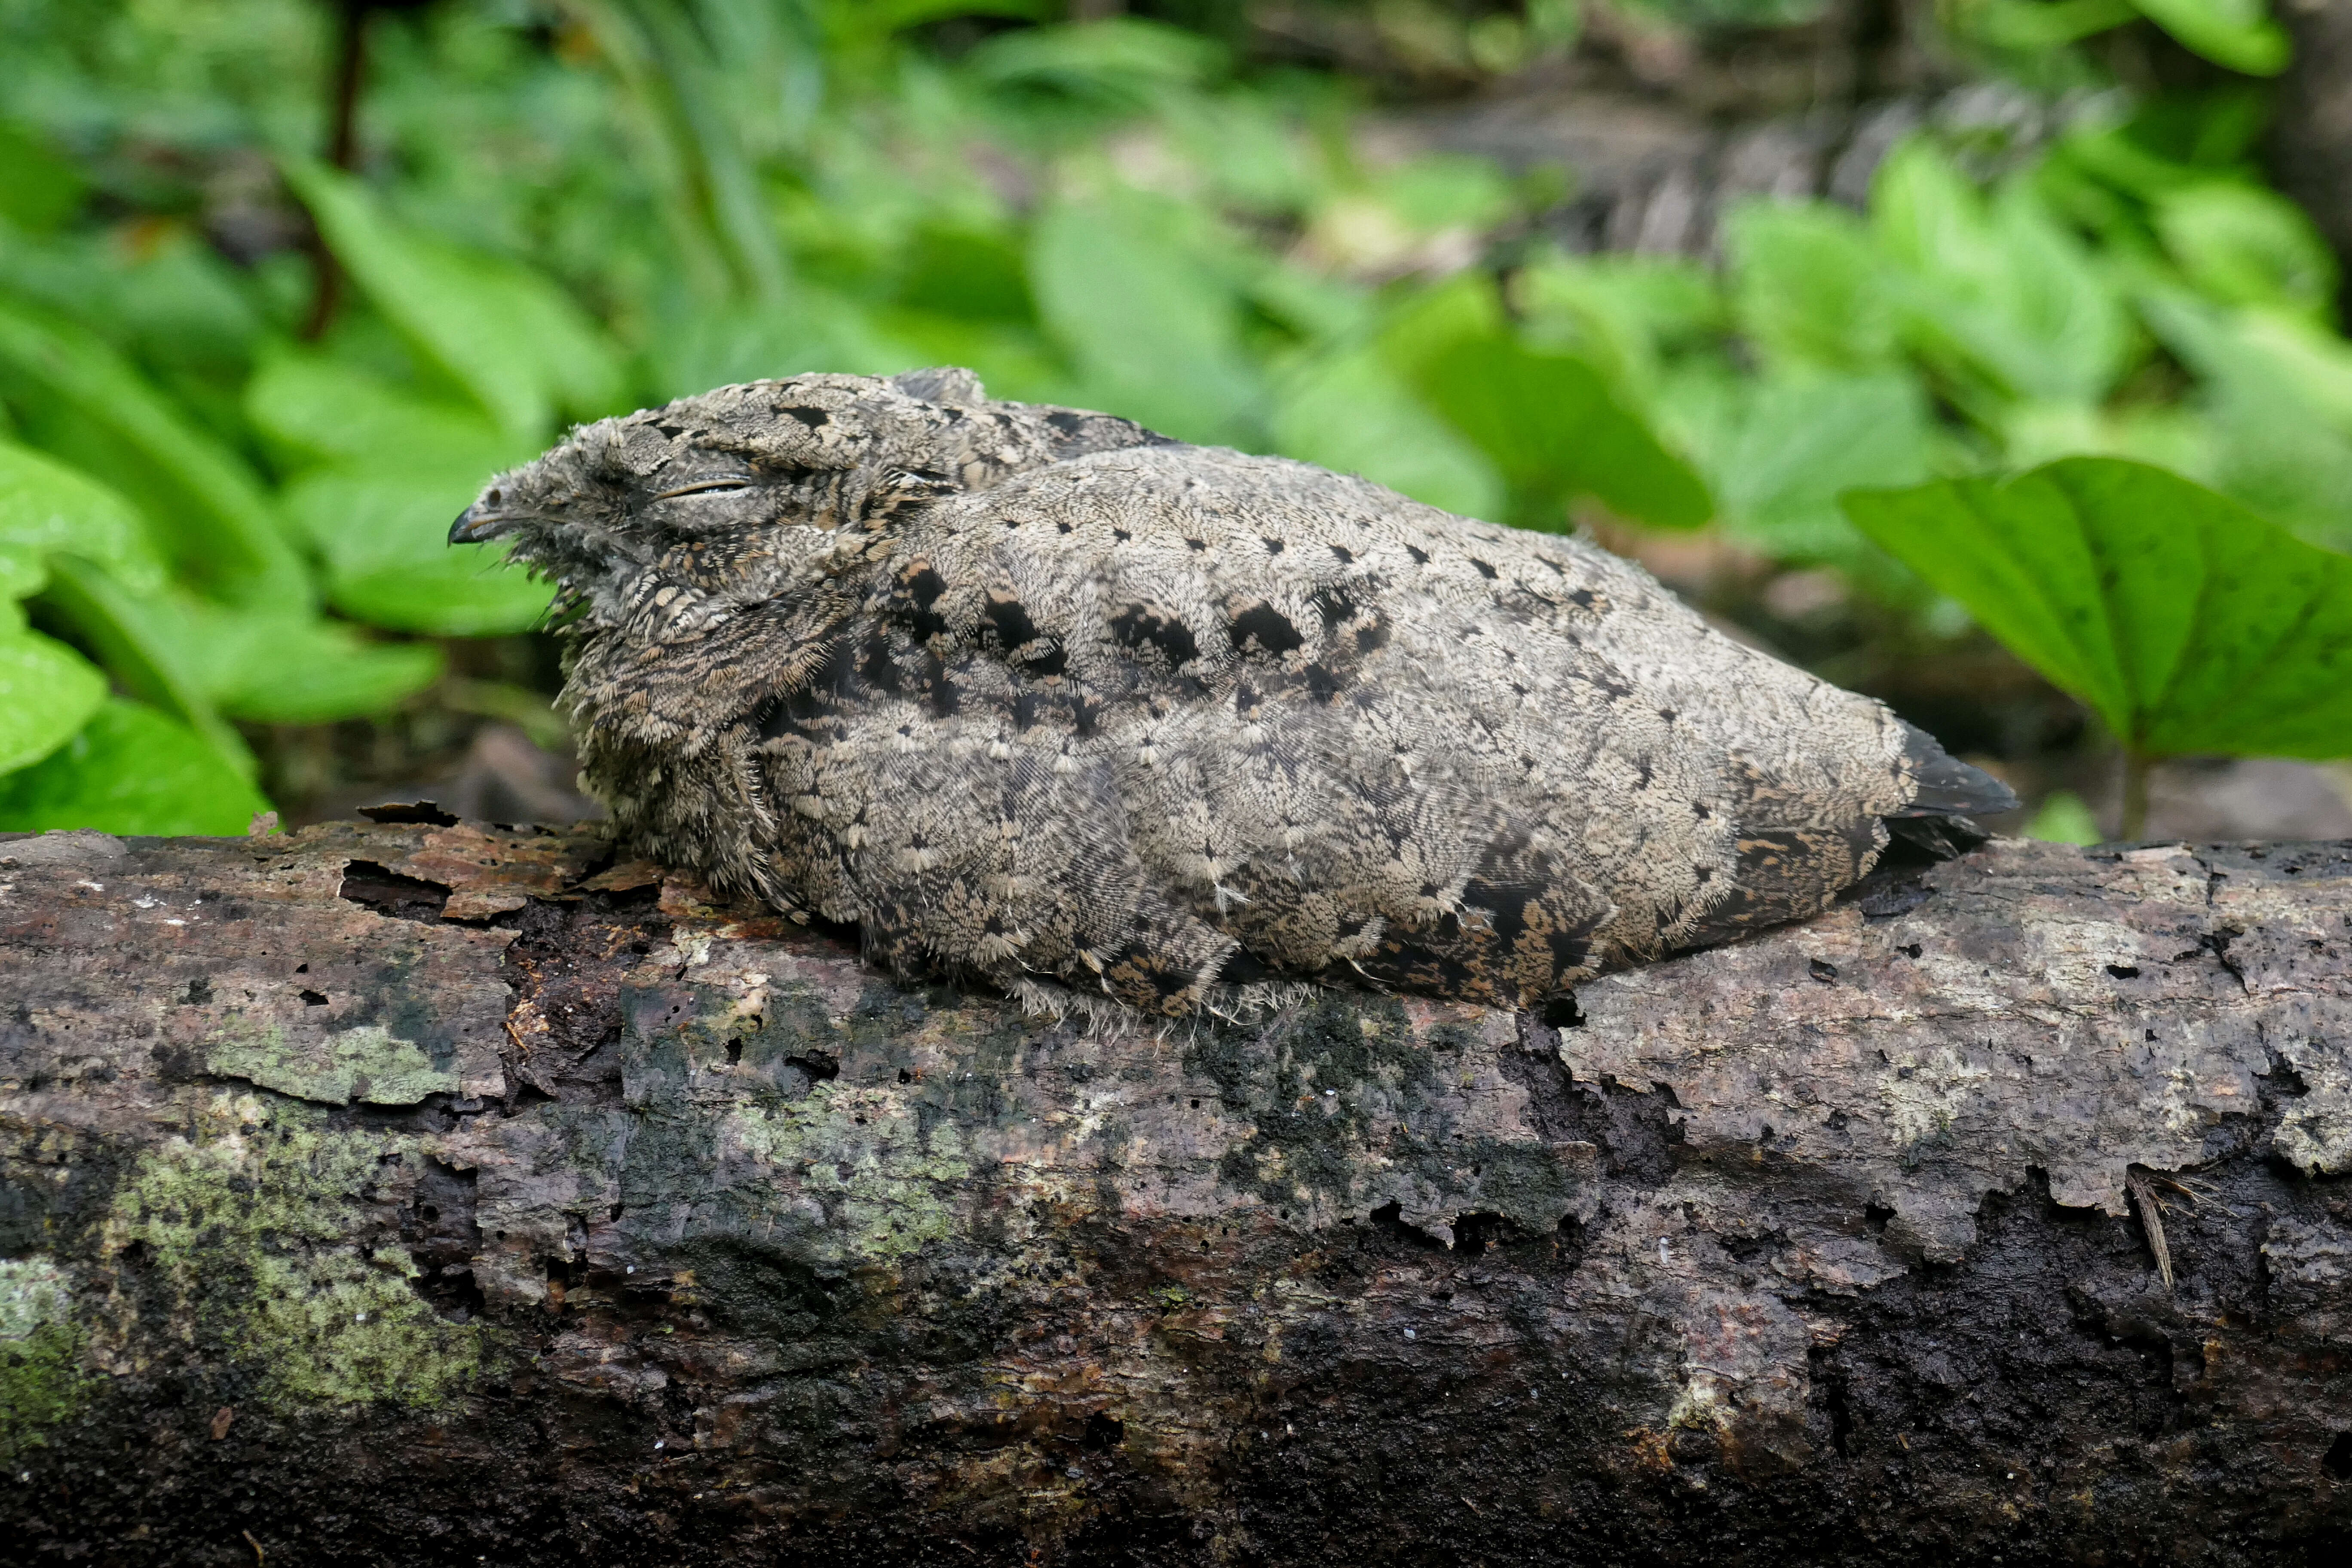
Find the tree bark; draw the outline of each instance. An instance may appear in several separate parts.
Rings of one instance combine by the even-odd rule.
[[[103,1563],[1220,1563],[2322,1562],[2352,1534],[2352,845],[2101,851],[2001,840],[1961,862],[1890,875],[1812,923],[1596,982],[1549,1020],[1418,999],[1325,993],[1274,1016],[1142,1028],[1026,1019],[1002,999],[900,985],[864,969],[841,937],[713,906],[692,884],[612,857],[601,837],[425,822],[331,826],[253,840],[129,840],[70,834],[0,843],[0,1558]]]

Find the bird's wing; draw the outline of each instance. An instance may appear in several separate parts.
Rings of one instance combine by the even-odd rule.
[[[940,501],[903,539],[876,613],[925,645],[1002,671],[1009,745],[1047,744],[1108,767],[1145,884],[1242,944],[1249,963],[1308,974],[1352,969],[1398,984],[1514,999],[1545,994],[1592,969],[1703,939],[1714,916],[1743,922],[1812,910],[1861,873],[1883,839],[1878,816],[1904,805],[1896,723],[1880,709],[1723,638],[1637,570],[1588,546],[1470,522],[1306,466],[1193,447],[1108,453],[1016,476],[985,493]],[[1053,714],[1087,711],[1087,734]]]

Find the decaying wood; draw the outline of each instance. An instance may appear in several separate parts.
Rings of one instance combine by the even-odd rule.
[[[2016,841],[1875,885],[1810,925],[1591,983],[1554,1018],[1334,993],[1268,1019],[1138,1030],[1028,1019],[997,998],[902,988],[863,970],[840,937],[721,910],[595,838],[416,820],[242,840],[118,841],[87,834],[0,842],[0,1405],[6,1560],[108,1563],[1233,1563],[2323,1561],[2352,1521],[2352,845],[2084,852]]]

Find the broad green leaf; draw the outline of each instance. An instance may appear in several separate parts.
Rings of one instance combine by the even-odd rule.
[[[1087,116],[1134,113],[1219,74],[1226,62],[1225,51],[1210,37],[1169,25],[1135,18],[1118,17],[1076,25],[1034,26],[1004,32],[970,50],[961,63],[962,70],[991,91],[1033,110],[1053,107]]]
[[[28,563],[0,596],[21,597],[37,590],[47,576],[46,558],[67,552],[100,564],[121,580],[150,591],[161,586],[162,568],[139,514],[123,498],[82,472],[24,447],[0,440],[0,555]]]
[[[41,552],[0,542],[0,602],[12,602],[27,597],[39,591],[48,579],[48,568],[46,556]]]
[[[2193,473],[2312,542],[2340,549],[2352,548],[2352,349],[2305,319],[2264,310],[2221,310],[2180,290],[2149,290],[2140,300],[2143,315],[2174,353],[2203,378],[2197,399],[2206,449]]]
[[[1418,384],[1438,358],[1465,342],[1494,339],[1509,331],[1509,320],[1499,290],[1491,276],[1473,268],[1410,296],[1381,323],[1374,340],[1384,360],[1410,384]]]
[[[112,349],[82,330],[0,305],[0,362],[101,433],[118,453],[127,476],[147,480],[138,492],[154,497],[147,516],[181,573],[234,602],[289,605],[311,603],[313,595],[307,571],[284,535],[268,498],[251,471],[236,456],[192,426]]]
[[[203,739],[232,771],[248,779],[257,773],[257,763],[239,734],[223,718],[197,670],[184,620],[164,596],[136,595],[102,570],[69,556],[58,559],[44,601],[97,656],[124,689],[173,716]]]
[[[1506,499],[1500,478],[1481,452],[1417,399],[1372,348],[1366,347],[1317,357],[1295,367],[1279,384],[1272,429],[1276,449],[1286,456],[1368,479],[1420,500],[1467,517],[1501,517]]]
[[[1641,419],[1616,402],[1599,373],[1578,358],[1534,353],[1506,337],[1461,341],[1428,361],[1415,383],[1423,398],[1493,462],[1512,492],[1512,524],[1559,530],[1570,526],[1565,508],[1576,496],[1593,496],[1622,517],[1666,528],[1699,527],[1714,510],[1705,485],[1688,465],[1664,447]]]
[[[1502,220],[1514,204],[1511,185],[1498,168],[1487,160],[1455,154],[1427,154],[1368,173],[1370,194],[1410,231],[1424,236],[1451,229],[1482,233]]]
[[[441,650],[430,644],[371,642],[348,626],[319,618],[250,615],[200,605],[188,606],[207,689],[224,714],[258,723],[311,724],[357,717],[391,709],[436,679],[443,664]]]
[[[28,765],[49,754],[80,729],[106,697],[107,685],[103,675],[68,647],[25,628],[15,605],[0,605],[0,775]]]
[[[2217,484],[2217,433],[2212,421],[2186,407],[2168,405],[2094,407],[2079,404],[2021,403],[2001,410],[1994,429],[2005,458],[2014,467],[2031,467],[2069,456],[2115,456],[2164,467],[2201,483]]]
[[[1859,543],[1837,504],[1839,493],[1856,487],[1911,484],[1927,477],[1929,416],[1925,393],[1913,374],[1887,371],[1874,375],[1778,377],[1745,384],[1736,422],[1707,445],[1706,470],[1729,531],[1781,561],[1842,561],[1852,558]]]
[[[246,386],[245,411],[255,426],[307,460],[382,465],[394,455],[413,455],[435,467],[477,468],[484,478],[537,455],[538,440],[507,436],[471,407],[424,398],[357,366],[315,353],[279,353],[267,359]]]
[[[0,168],[6,168],[6,177],[0,180],[0,217],[29,233],[44,232],[61,225],[81,207],[88,192],[87,183],[72,162],[51,148],[46,140],[24,126],[0,121]]]
[[[1855,372],[1883,368],[1895,356],[1898,313],[1885,260],[1859,216],[1826,202],[1797,203],[1759,201],[1740,204],[1726,218],[1726,246],[1734,281],[1735,309],[1740,331],[1768,364]]]
[[[1255,367],[1242,351],[1237,292],[1198,255],[1181,213],[1168,204],[1127,192],[1089,203],[1055,202],[1039,217],[1032,237],[1031,278],[1043,323],[1069,355],[1093,403],[1178,438],[1205,443],[1244,443],[1255,428],[1265,394]]]
[[[1859,491],[1845,497],[1846,511],[1864,532],[1961,605],[2021,657],[2094,708],[2125,743],[2150,756],[2207,752],[2325,757],[2352,754],[2352,558],[2311,547],[2228,499],[2160,469],[2112,458],[2069,458],[2003,482],[1952,480],[1900,491]]]
[[[26,832],[88,828],[125,835],[244,835],[253,816],[270,808],[266,798],[194,733],[154,709],[116,698],[103,703],[84,727],[36,764],[0,779],[0,830]]]
[[[2048,796],[2023,829],[2023,837],[2049,842],[2088,845],[2100,842],[2103,837],[2089,808],[2080,796],[2070,791],[2059,790]]]
[[[290,446],[335,459],[290,483],[282,503],[327,563],[329,597],[342,613],[388,628],[457,636],[517,631],[538,622],[551,592],[502,564],[503,552],[489,546],[447,546],[447,523],[493,474],[533,455],[538,443],[502,433],[477,414],[420,398],[365,372],[322,358],[288,355],[268,363],[248,388],[247,405],[255,423]],[[231,674],[221,679],[219,700],[236,717],[341,716],[395,700],[434,678],[438,665],[422,649],[363,644],[321,623],[289,622],[266,634],[256,621],[250,637],[226,633],[223,647],[253,648],[259,658],[286,637],[309,637],[319,658],[313,680],[284,688]],[[720,374],[707,385],[744,377]]]
[[[2137,14],[2129,0],[1979,0],[1979,4],[1958,14],[1956,20],[1977,37],[1999,47],[2019,50],[2049,50],[2129,21]]]
[[[61,563],[54,603],[87,644],[99,650],[127,688],[213,739],[242,772],[251,766],[235,732],[218,715],[261,723],[318,723],[355,717],[392,707],[437,678],[442,661],[438,649],[428,645],[371,643],[351,627],[299,610],[288,613],[226,607],[179,591],[134,595],[81,562]]]
[[[620,363],[601,330],[551,281],[512,262],[464,250],[401,226],[383,214],[366,187],[349,176],[308,162],[289,162],[285,174],[315,219],[335,257],[377,307],[425,356],[475,397],[510,437],[543,438],[560,409],[583,417],[607,414],[622,395]]]
[[[472,468],[436,469],[421,464],[408,470],[332,468],[313,471],[289,485],[283,501],[289,514],[310,531],[327,563],[328,596],[338,610],[356,620],[393,629],[447,636],[497,635],[527,630],[542,617],[553,590],[507,563],[500,549],[487,545],[449,546],[446,538],[450,521],[473,500],[488,475]]]
[[[2170,257],[2201,294],[2225,304],[2274,306],[2305,315],[2323,316],[2332,306],[2337,281],[2336,263],[2323,237],[2299,206],[2273,192],[2236,183],[2207,182],[2167,194],[2157,205],[2153,220]]]
[[[1901,266],[1899,297],[1909,337],[1921,353],[1964,387],[1994,396],[2096,404],[2126,369],[2134,342],[2120,293],[2023,181],[2011,184],[1989,204],[1944,153],[1923,139],[1898,146],[1881,167],[1874,187],[1871,221],[1884,248]]]
[[[795,289],[782,308],[741,303],[688,310],[666,321],[647,353],[652,381],[658,395],[667,397],[691,395],[724,384],[815,372],[888,374],[933,362],[879,326],[857,304],[805,285]]]
[[[966,320],[1028,323],[1036,316],[1018,236],[932,222],[919,228],[899,252],[896,302],[912,309]]]
[[[1722,291],[1709,269],[1684,258],[1641,256],[1554,257],[1530,264],[1514,279],[1514,299],[1523,316],[1523,339],[1531,349],[1573,354],[1592,364],[1628,404],[1646,408],[1661,385],[1668,363],[1696,348],[1712,345],[1728,325]]]
[[[2174,353],[2206,378],[2252,397],[2297,404],[2335,428],[2352,432],[2352,344],[2299,317],[2260,309],[2221,310],[2178,290],[2150,290],[2140,300],[2143,316]]]
[[[2233,70],[2258,76],[2273,76],[2284,68],[2292,55],[2291,44],[2284,29],[2269,18],[2265,0],[2132,0],[2138,10],[2188,48]]]
[[[542,622],[554,593],[551,586],[533,580],[482,546],[451,550],[452,559],[436,567],[356,571],[337,575],[331,583],[331,599],[338,610],[374,626],[430,635],[456,637],[503,636],[531,630]]]

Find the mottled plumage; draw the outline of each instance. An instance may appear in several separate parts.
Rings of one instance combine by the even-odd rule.
[[[859,924],[869,954],[900,972],[1071,986],[1172,1014],[1266,979],[1338,980],[1529,1005],[1585,976],[1820,910],[1870,868],[1894,820],[2006,807],[2008,792],[1885,710],[1721,636],[1637,568],[1585,542],[1471,521],[1301,463],[1177,444],[1110,416],[987,400],[968,372],[935,370],[887,380],[822,374],[734,386],[580,430],[545,457],[497,480],[451,531],[455,540],[515,535],[514,554],[560,582],[572,645],[565,700],[578,729],[586,780],[640,849],[783,909]]]

